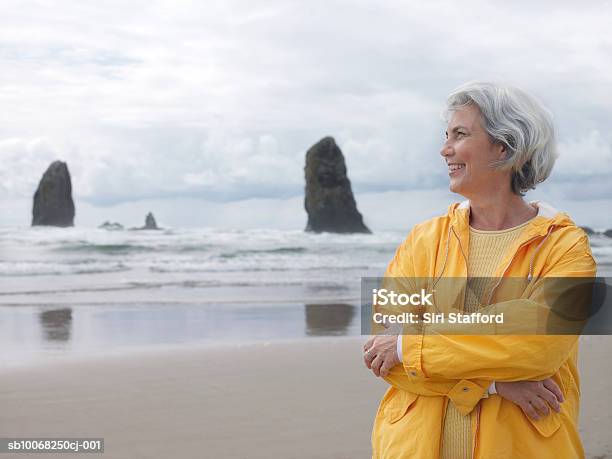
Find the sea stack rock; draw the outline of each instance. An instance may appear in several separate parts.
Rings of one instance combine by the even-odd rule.
[[[612,229],[609,229],[603,232],[604,236],[611,238],[612,238]]]
[[[157,230],[159,229],[156,223],[154,216],[150,211],[146,216],[145,221],[145,226],[140,229],[147,230]]]
[[[305,192],[305,208],[308,215],[308,220],[306,231],[315,232],[356,233],[371,233],[363,222],[362,216],[358,211],[346,170],[344,156],[332,137],[325,137],[309,149],[306,155],[305,174],[306,183]]]
[[[75,207],[72,197],[71,179],[66,162],[54,161],[48,168],[42,177],[34,196],[32,226],[52,226],[65,227],[74,226]]]

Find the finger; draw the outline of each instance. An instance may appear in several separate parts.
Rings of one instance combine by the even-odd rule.
[[[378,355],[377,355],[373,361],[372,360],[371,368],[375,375],[378,377],[380,376],[380,368],[382,365],[384,360],[383,360],[382,356]]]
[[[532,419],[536,420],[540,419],[538,414],[531,404],[527,401],[522,401],[519,405],[526,415]]]
[[[364,360],[368,369],[372,369],[372,363],[374,359],[376,356],[373,349],[370,349],[364,356]]]
[[[551,408],[557,412],[560,412],[560,405],[555,394],[545,387],[542,387],[542,389],[539,393],[539,396],[545,400]]]
[[[366,352],[372,347],[375,336],[371,336],[366,342],[363,347],[363,351]]]
[[[384,377],[386,377],[389,373],[389,372],[393,365],[390,359],[386,359],[383,363],[380,369],[380,375]]]
[[[544,399],[543,399],[538,396],[537,396],[530,400],[531,405],[536,409],[538,413],[545,417],[549,415],[550,414],[550,410],[548,406],[544,401]]]
[[[556,382],[550,378],[547,379],[543,381],[543,385],[555,395],[557,399],[560,403],[564,402],[564,399],[563,394]]]

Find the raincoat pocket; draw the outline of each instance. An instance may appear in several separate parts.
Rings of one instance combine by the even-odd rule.
[[[395,423],[404,417],[419,396],[413,393],[401,390],[397,390],[388,400],[384,409],[385,419],[391,424]]]
[[[538,420],[534,420],[527,416],[526,416],[529,421],[532,425],[541,435],[545,437],[549,437],[553,435],[560,427],[561,423],[559,419],[559,415],[555,413],[551,412],[548,416],[542,417]]]

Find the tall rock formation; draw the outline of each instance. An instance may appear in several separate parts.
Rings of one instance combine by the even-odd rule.
[[[33,211],[32,226],[52,226],[65,227],[74,226],[75,207],[72,197],[72,192],[71,179],[66,162],[54,161],[48,168],[41,178],[33,200]]]
[[[308,215],[308,220],[306,231],[317,232],[356,233],[371,233],[363,222],[362,215],[358,212],[347,173],[343,154],[332,137],[325,137],[309,149],[306,155],[305,176],[306,180],[305,195],[305,208]]]
[[[150,212],[146,215],[145,220],[145,226],[141,229],[154,230],[155,230],[159,229],[156,222],[154,215]]]

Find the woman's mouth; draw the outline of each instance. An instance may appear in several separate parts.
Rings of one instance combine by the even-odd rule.
[[[465,168],[465,164],[461,163],[449,163],[448,166],[448,171],[449,175],[453,175],[457,173]]]

